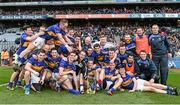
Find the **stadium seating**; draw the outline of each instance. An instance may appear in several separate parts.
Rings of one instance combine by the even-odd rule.
[[[3,43],[4,40],[9,41],[13,41],[14,42],[17,37],[18,37],[20,36],[16,35],[16,33],[6,33],[0,36],[0,41],[2,41]]]
[[[50,15],[67,14],[116,14],[133,13],[180,13],[180,8],[178,6],[170,7],[166,6],[158,7],[154,6],[154,7],[141,6],[137,6],[129,7],[128,6],[122,7],[96,7],[96,8],[89,6],[90,7],[86,6],[88,7],[81,7],[77,8],[77,7],[72,8],[64,7],[53,7],[53,9],[49,8],[50,7],[38,8],[34,8],[33,10],[30,8],[21,8],[23,9],[15,8],[10,8],[12,9],[6,8],[2,8],[0,13],[3,15],[30,15],[28,14],[36,15],[40,14],[45,15]]]

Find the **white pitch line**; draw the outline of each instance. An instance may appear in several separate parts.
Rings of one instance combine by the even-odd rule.
[[[8,83],[4,83],[6,84],[1,84],[0,87],[6,86]]]

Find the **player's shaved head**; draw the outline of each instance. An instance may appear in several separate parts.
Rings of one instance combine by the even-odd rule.
[[[42,49],[46,52],[48,52],[50,50],[50,46],[47,44],[45,44]]]

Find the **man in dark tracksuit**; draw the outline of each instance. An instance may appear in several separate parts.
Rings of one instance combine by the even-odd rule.
[[[137,71],[136,75],[140,78],[148,81],[152,83],[155,83],[153,82],[158,80],[157,74],[156,76],[157,70],[156,66],[152,60],[147,57],[147,54],[145,50],[141,50],[143,51],[140,51],[140,58],[141,59],[137,60],[137,63],[139,67],[139,71]]]
[[[157,71],[158,76],[160,71],[160,75],[161,83],[162,84],[166,85],[166,83],[168,76],[168,55],[169,57],[171,56],[170,45],[166,36],[164,33],[159,33],[159,29],[158,25],[153,25],[152,28],[152,33],[149,37],[149,42],[151,46],[152,58],[152,59],[154,62],[158,70]]]

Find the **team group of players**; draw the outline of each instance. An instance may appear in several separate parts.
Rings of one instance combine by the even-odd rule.
[[[107,36],[102,33],[99,37],[99,42],[91,43],[91,37],[87,36],[84,40],[79,36],[75,36],[74,30],[68,28],[68,20],[61,20],[59,24],[53,25],[47,28],[43,27],[43,26],[39,28],[39,32],[35,33],[32,30],[30,26],[23,26],[24,33],[21,35],[19,47],[16,53],[16,57],[14,63],[14,71],[11,77],[7,87],[10,90],[14,90],[14,86],[18,87],[22,86],[22,80],[26,81],[25,82],[24,90],[26,95],[30,94],[30,88],[37,92],[42,91],[42,87],[47,87],[53,90],[60,91],[63,89],[68,91],[73,94],[84,94],[82,93],[95,94],[99,90],[107,90],[107,93],[110,97],[114,91],[123,91],[128,88],[129,92],[142,91],[149,91],[158,93],[162,93],[172,95],[178,95],[177,87],[166,86],[167,74],[168,71],[164,72],[160,71],[161,73],[159,76],[157,66],[151,59],[155,50],[157,50],[155,47],[162,45],[156,42],[159,41],[164,41],[167,48],[162,50],[163,53],[168,54],[170,51],[168,43],[166,37],[163,33],[159,33],[159,28],[156,24],[152,26],[152,34],[149,38],[146,34],[145,36],[142,28],[137,28],[136,37],[132,38],[129,34],[124,35],[123,39],[120,44],[116,44],[112,42],[107,42]],[[158,84],[160,80],[162,84]],[[158,53],[161,54],[160,50]]]

